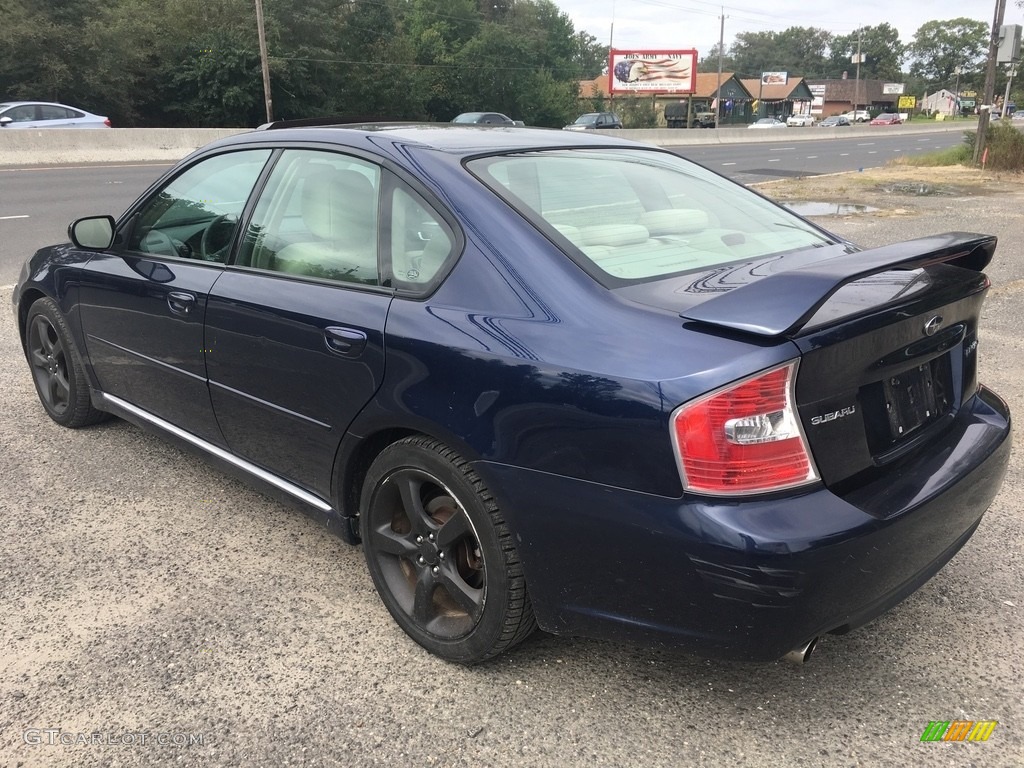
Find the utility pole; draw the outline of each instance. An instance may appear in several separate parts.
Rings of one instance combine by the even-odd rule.
[[[266,114],[266,119],[268,123],[273,121],[273,112],[267,48],[263,13],[262,0],[255,0],[256,14],[264,94]]]
[[[988,107],[980,111],[974,150],[973,163],[979,165],[983,156],[987,132],[990,120],[990,113],[993,105],[996,68],[996,61],[998,56],[999,34],[1005,13],[1005,0],[996,0],[993,24],[991,34],[986,74],[983,106]]]
[[[614,52],[614,31],[615,9],[615,0],[612,0],[612,16],[610,26],[609,48],[610,52]],[[611,68],[611,64],[609,61],[609,111],[614,112],[614,98],[612,85],[614,74]]]
[[[720,115],[722,108],[721,89],[722,85],[724,46],[724,22],[726,17],[724,13],[724,6],[722,6],[722,13],[720,17],[720,34],[718,58],[717,86],[715,94],[716,103],[714,128],[718,130],[720,123]]]
[[[1016,74],[1017,62],[1012,62],[1008,71],[1008,79],[1005,91],[1001,116],[1004,120],[1008,115],[1008,109],[1011,87],[1013,79]]]
[[[860,102],[859,101],[860,92],[859,88],[860,74],[860,69],[862,57],[862,27],[858,29],[858,39],[856,59],[855,89],[854,118],[854,123],[857,123],[857,114]]]

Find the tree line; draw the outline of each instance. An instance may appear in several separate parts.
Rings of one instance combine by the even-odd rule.
[[[563,125],[578,114],[578,81],[598,76],[607,61],[607,48],[585,32],[576,32],[570,18],[547,0],[263,0],[274,114],[277,119],[357,115],[399,120],[448,120],[462,111],[500,111],[534,125]],[[254,0],[0,0],[0,98],[62,101],[111,117],[115,126],[255,126],[265,118]]]
[[[449,120],[461,111],[499,111],[532,125],[561,126],[581,112],[578,83],[606,72],[608,48],[586,31],[576,30],[568,16],[547,0],[263,0],[275,119],[355,116],[399,120]],[[110,117],[116,126],[258,126],[265,118],[254,0],[0,0],[0,98],[62,101]],[[812,79],[854,76],[853,54],[862,53],[860,77],[907,83],[910,94],[931,87],[981,88],[989,31],[987,23],[963,18],[924,23],[908,46],[900,42],[898,32],[886,22],[849,35],[835,35],[823,29],[794,27],[778,32],[740,32],[723,56],[724,69],[748,78],[779,69]],[[718,71],[717,45],[701,60],[700,71]]]
[[[864,27],[850,34],[838,35],[816,28],[792,27],[779,32],[740,32],[723,56],[723,69],[754,77],[762,71],[785,71],[810,79],[854,78],[857,72],[856,56],[860,54],[860,78],[906,83],[908,93],[918,93],[942,88],[980,91],[983,85],[989,44],[990,28],[987,22],[962,17],[949,20],[932,20],[921,25],[909,44],[902,43],[897,30],[888,23]],[[703,71],[717,71],[719,56],[717,44],[700,62]],[[1000,71],[1001,84],[1005,86],[1007,73]]]

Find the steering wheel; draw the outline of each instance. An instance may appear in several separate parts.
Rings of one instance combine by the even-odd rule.
[[[238,219],[232,214],[223,214],[214,218],[204,230],[200,240],[200,258],[207,261],[224,261],[222,252],[229,246]]]
[[[179,244],[163,231],[156,229],[150,229],[142,238],[140,242],[140,249],[148,253],[175,257],[179,257],[182,255],[179,248]]]

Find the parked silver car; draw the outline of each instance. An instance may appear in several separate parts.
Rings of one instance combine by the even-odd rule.
[[[58,103],[42,102],[13,101],[0,103],[0,128],[112,128],[110,118],[89,113],[81,109]]]

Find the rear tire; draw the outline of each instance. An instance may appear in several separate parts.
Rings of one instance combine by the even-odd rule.
[[[25,346],[26,355],[41,404],[54,422],[69,428],[78,428],[107,419],[110,415],[92,406],[87,378],[71,333],[59,308],[50,298],[41,298],[32,304],[27,315]]]
[[[432,653],[450,661],[471,665],[495,656],[524,640],[536,627],[518,554],[498,506],[477,474],[462,457],[438,441],[422,436],[403,439],[382,451],[368,471],[360,505],[360,531],[368,567],[378,593],[394,619],[411,638]]]

